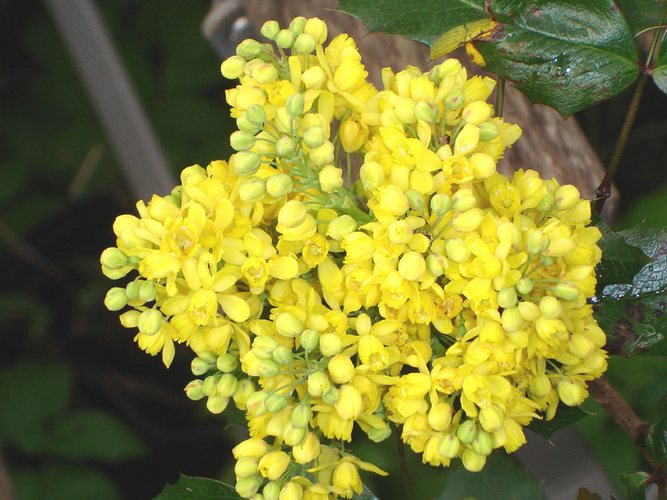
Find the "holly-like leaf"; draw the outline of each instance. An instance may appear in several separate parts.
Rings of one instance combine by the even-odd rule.
[[[631,283],[635,275],[651,260],[640,248],[628,244],[625,239],[621,234],[611,231],[603,221],[598,221],[597,225],[604,237],[598,243],[602,251],[602,259],[596,269],[598,277],[598,289],[603,290],[607,285],[614,284],[624,284]]]
[[[667,462],[667,397],[664,397],[661,402],[655,415],[649,425],[646,437],[646,446],[649,453],[657,465],[662,466]]]
[[[638,76],[638,55],[632,34],[624,18],[611,0],[548,0],[540,2],[508,0],[491,2],[492,9],[500,9],[505,14],[499,19],[503,24],[492,40],[474,42],[486,62],[486,69],[511,82],[534,102],[547,104],[566,116],[618,94],[634,82]]]
[[[233,486],[209,478],[193,477],[182,475],[178,481],[171,485],[167,485],[162,491],[154,500],[218,500],[241,499]]]
[[[665,93],[667,93],[667,38],[665,38],[659,48],[658,58],[657,59],[654,67],[651,72],[652,77],[656,85]]]
[[[622,475],[621,478],[627,490],[627,500],[645,500],[646,496],[646,485],[649,475],[645,472],[640,471]]]
[[[638,75],[638,56],[631,30],[617,6],[610,0],[545,0],[538,2],[522,0],[415,0],[406,3],[402,0],[340,0],[341,9],[356,16],[372,31],[404,35],[429,45],[435,55],[440,56],[443,51],[439,44],[452,49],[470,39],[484,58],[488,70],[513,83],[533,101],[550,105],[566,116],[619,93],[633,83]],[[489,19],[499,24],[488,24]]]
[[[661,11],[664,7],[664,0],[615,0],[615,4],[619,7],[630,27],[635,34],[647,29],[658,24]]]
[[[557,431],[578,421],[588,415],[580,407],[570,407],[563,404],[560,404],[553,419],[548,421],[544,420],[534,419],[528,427],[528,429],[546,438],[548,438]]]

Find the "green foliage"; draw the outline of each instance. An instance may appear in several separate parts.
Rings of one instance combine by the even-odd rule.
[[[667,93],[667,38],[664,38],[659,48],[658,56],[656,60],[655,65],[651,72],[652,77],[655,83],[663,92]]]
[[[107,476],[88,467],[75,465],[49,464],[35,471],[21,468],[12,475],[13,488],[17,498],[24,500],[89,500],[93,498],[97,500],[116,500],[122,498],[113,483]]]
[[[627,491],[627,500],[644,500],[646,497],[646,485],[649,475],[645,472],[635,472],[622,475],[622,479]]]
[[[603,238],[598,243],[602,251],[602,259],[596,270],[598,277],[598,281],[597,285],[599,290],[603,290],[607,285],[614,284],[623,284],[630,283],[634,277],[644,266],[650,262],[650,258],[639,248],[628,244],[625,238],[619,234],[610,230],[604,221],[598,220],[596,224],[603,234]]]
[[[615,0],[615,4],[619,7],[632,31],[636,34],[648,28],[658,24],[660,15],[660,11],[664,4],[664,0]]]
[[[533,2],[509,0],[496,0],[492,2],[452,0],[442,1],[416,0],[407,4],[400,0],[379,0],[373,3],[362,0],[340,0],[341,9],[354,15],[367,25],[370,30],[404,35],[433,46],[442,35],[460,27],[458,45],[472,38],[465,26],[491,17],[500,24],[490,33],[482,34],[473,42],[486,61],[486,69],[511,82],[533,101],[550,105],[566,116],[618,94],[634,82],[639,73],[637,52],[631,29],[617,6],[609,0],[578,0]],[[632,19],[638,24],[645,21]]]
[[[651,457],[658,466],[664,466],[667,462],[667,397],[664,397],[660,403],[657,411],[649,425],[646,437],[646,447]]]
[[[167,485],[164,489],[154,500],[216,500],[237,499],[241,498],[236,492],[234,487],[230,485],[209,478],[193,477],[182,475],[177,482],[171,485]]]

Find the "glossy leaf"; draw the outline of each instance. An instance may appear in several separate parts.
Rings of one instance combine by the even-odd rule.
[[[655,83],[663,92],[667,93],[667,37],[666,37],[659,48],[659,52],[656,61],[655,66],[652,70],[652,76]]]
[[[649,453],[657,465],[662,466],[667,462],[667,396],[662,400],[655,415],[649,425],[646,437],[646,446]]]
[[[619,7],[633,33],[638,33],[650,27],[658,24],[661,10],[664,6],[664,1],[660,0],[615,0],[615,4]]]
[[[640,471],[632,473],[624,474],[621,478],[627,490],[627,500],[644,500],[646,497],[646,485],[649,475],[645,472]]]
[[[596,269],[598,277],[598,281],[597,285],[599,290],[603,290],[607,285],[614,284],[622,284],[631,283],[633,278],[644,266],[650,262],[650,258],[639,248],[628,244],[625,239],[621,234],[611,231],[603,221],[600,221],[596,224],[601,231],[604,237],[598,243],[602,251],[602,259]]]
[[[216,500],[241,499],[233,486],[209,478],[193,477],[182,475],[175,484],[167,485],[154,500]]]
[[[571,407],[561,404],[560,404],[553,419],[548,421],[544,420],[534,419],[527,428],[532,431],[546,438],[548,438],[557,431],[570,425],[580,420],[588,415],[588,414],[578,407]]]
[[[505,0],[491,3],[493,8],[503,7],[506,14],[499,18],[503,23],[502,28],[487,42],[474,42],[486,61],[486,69],[512,82],[534,102],[544,103],[557,109],[562,115],[567,116],[617,94],[632,84],[638,76],[638,57],[631,31],[622,15],[610,0],[551,0],[540,2]]]

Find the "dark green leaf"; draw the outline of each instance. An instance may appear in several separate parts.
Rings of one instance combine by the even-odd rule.
[[[611,231],[603,221],[599,221],[597,225],[604,237],[598,243],[602,251],[602,259],[596,270],[598,275],[598,289],[603,290],[607,285],[614,284],[624,284],[631,283],[634,277],[651,259],[638,247],[627,244],[626,240],[619,234]]]
[[[645,472],[639,472],[624,474],[621,478],[626,488],[628,494],[627,496],[628,500],[645,500],[646,496],[646,485],[649,475]]]
[[[54,500],[115,500],[121,498],[111,480],[105,475],[88,467],[57,465],[49,465],[38,471],[23,469],[14,472],[11,476],[11,481],[17,498],[24,500],[41,500],[45,499]]]
[[[45,450],[56,456],[70,458],[87,458],[110,461],[120,461],[141,456],[144,451],[143,445],[136,435],[129,430],[114,415],[93,411],[83,411],[75,413],[68,414],[56,420],[47,435]]]
[[[618,94],[634,82],[638,75],[638,57],[633,37],[625,20],[611,0],[551,0],[540,2],[504,0],[491,3],[493,8],[504,7],[510,17],[503,17],[503,27],[488,42],[481,41],[474,43],[486,60],[486,69],[511,82],[534,102],[547,104],[566,116]]]
[[[32,453],[40,450],[44,443],[44,424],[65,409],[69,398],[71,382],[71,374],[68,368],[62,365],[43,363],[22,363],[0,371],[0,435],[3,439],[8,440],[27,453]]]
[[[663,92],[667,93],[667,38],[665,38],[660,46],[658,56],[656,60],[655,66],[652,70],[652,76],[655,83]]]
[[[525,470],[518,466],[510,456],[495,452],[490,455],[484,468],[481,472],[473,473],[466,471],[459,462],[453,465],[448,474],[448,478],[445,489],[439,498],[443,500],[456,500],[472,498],[484,499],[497,499],[530,500],[541,498],[539,483],[530,477]]]
[[[548,421],[535,419],[529,424],[528,429],[548,439],[553,433],[578,421],[588,415],[580,407],[571,407],[561,404],[560,404],[553,419]]]
[[[649,453],[656,463],[661,466],[667,462],[667,397],[664,397],[661,402],[656,413],[649,426],[646,438],[646,446]]]
[[[191,477],[182,475],[174,485],[167,485],[154,500],[218,500],[237,499],[241,498],[236,492],[233,486],[208,478]]]
[[[426,44],[431,45],[444,33],[454,28],[476,20],[488,18],[485,8],[485,0],[419,0],[407,2],[400,0],[379,0],[371,2],[367,0],[340,0],[340,9],[355,16],[368,27],[369,31],[403,35]]]
[[[660,0],[615,0],[616,5],[618,6],[626,19],[633,33],[637,33],[650,27],[658,24],[661,10],[664,6],[664,2]]]

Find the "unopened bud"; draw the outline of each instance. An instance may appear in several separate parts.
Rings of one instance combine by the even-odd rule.
[[[413,189],[405,191],[405,195],[408,201],[409,206],[413,209],[421,212],[424,208],[424,198],[423,194]]]
[[[333,382],[337,384],[343,384],[349,382],[353,377],[355,372],[355,368],[349,356],[343,354],[339,354],[330,358],[328,364],[328,371]]]
[[[321,146],[325,141],[326,139],[323,128],[318,126],[313,126],[306,129],[303,134],[303,141],[305,145],[311,148],[315,148]]]
[[[303,114],[304,108],[304,98],[303,94],[298,93],[296,94],[290,95],[287,99],[285,106],[288,113],[291,118],[296,118]]]
[[[439,216],[446,213],[452,206],[452,202],[449,196],[445,194],[437,194],[431,197],[430,204],[430,208],[433,213]]]
[[[245,379],[241,379],[238,384],[237,388],[233,396],[234,401],[238,408],[242,409],[246,409],[248,399],[251,395],[255,393],[255,389],[253,384],[251,380]]]
[[[435,108],[430,104],[424,101],[420,101],[415,104],[414,111],[415,116],[419,119],[431,124],[435,122],[437,116]]]
[[[270,40],[274,40],[280,29],[278,22],[274,20],[269,20],[264,22],[259,32],[266,38]]]
[[[538,230],[534,230],[527,235],[526,242],[526,248],[530,254],[535,255],[540,253],[549,246],[549,239],[542,231]]]
[[[291,416],[291,422],[294,427],[299,428],[304,428],[308,427],[312,414],[310,404],[306,403],[302,403],[296,406]]]
[[[331,193],[343,186],[342,169],[333,165],[327,165],[321,169],[318,176],[320,186],[323,192]]]
[[[527,301],[519,302],[518,310],[522,318],[526,321],[530,322],[534,322],[541,314],[540,309],[537,305],[532,302]]]
[[[244,151],[252,148],[255,143],[255,139],[254,135],[245,132],[239,131],[234,131],[230,136],[230,144],[234,150],[239,151]]]
[[[137,325],[140,332],[146,335],[155,335],[160,331],[163,321],[163,315],[156,309],[151,309],[142,312],[139,316]]]
[[[279,496],[281,491],[281,487],[279,483],[274,481],[270,481],[270,482],[266,484],[262,490],[263,500],[279,500]]]
[[[501,428],[503,424],[504,420],[504,415],[498,407],[494,406],[489,406],[481,408],[478,417],[480,424],[484,430],[491,433]]]
[[[150,302],[155,300],[156,291],[155,287],[155,283],[151,280],[146,280],[139,285],[138,292],[138,298],[144,302]]]
[[[477,202],[474,195],[473,195],[472,191],[466,189],[462,189],[453,194],[451,201],[451,208],[456,212],[462,212],[470,209],[476,206]]]
[[[431,428],[437,431],[444,431],[449,427],[452,421],[453,409],[450,404],[443,402],[438,402],[430,409],[428,416],[428,421]]]
[[[580,192],[575,186],[571,185],[562,185],[556,189],[554,194],[556,206],[562,210],[567,210],[574,207],[580,199]]]
[[[248,414],[251,416],[261,416],[265,414],[267,410],[265,404],[268,394],[264,391],[258,391],[251,394],[247,399],[246,403]]]
[[[222,62],[221,67],[221,72],[224,77],[231,80],[239,78],[243,73],[246,62],[244,58],[237,56],[233,56]]]
[[[280,210],[278,214],[278,223],[283,226],[289,228],[295,228],[304,222],[308,213],[304,203],[298,200],[293,199],[286,202]]]
[[[226,353],[226,354],[219,356],[216,361],[216,368],[224,373],[228,373],[232,372],[237,368],[238,364],[238,360],[235,356],[230,353]]]
[[[542,398],[547,396],[551,392],[552,388],[551,382],[549,377],[545,374],[539,376],[530,378],[528,384],[528,388],[531,395],[537,398]]]
[[[237,390],[238,386],[238,381],[232,374],[226,373],[220,379],[217,385],[217,395],[227,398],[231,398]]]
[[[342,348],[342,342],[339,336],[335,334],[331,333],[326,333],[320,336],[319,344],[320,350],[324,356],[329,357],[333,356],[341,352]]]
[[[326,73],[324,71],[320,66],[313,66],[302,73],[301,78],[303,83],[307,89],[319,89],[323,87],[327,79]]]
[[[244,478],[252,476],[257,474],[258,468],[257,470],[258,460],[253,457],[241,457],[236,463],[234,467],[234,473],[237,478]]]
[[[259,489],[263,482],[262,478],[258,476],[253,476],[249,477],[241,478],[237,480],[235,485],[235,489],[239,496],[243,498],[251,498]]]
[[[482,470],[486,462],[486,456],[481,455],[477,453],[471,448],[466,448],[462,454],[462,462],[467,471],[474,472],[478,472]]]
[[[286,407],[287,403],[287,398],[283,395],[276,392],[271,392],[266,399],[265,404],[267,410],[272,413],[277,413]]]
[[[554,194],[547,192],[539,202],[537,207],[540,211],[545,212],[550,210],[553,206],[555,202]]]
[[[118,311],[125,307],[127,302],[126,290],[122,288],[118,287],[114,287],[109,290],[106,295],[104,300],[104,304],[107,309],[111,311]]]
[[[517,307],[506,308],[502,313],[501,320],[502,325],[505,330],[510,333],[515,332],[521,329],[524,320]]]
[[[334,387],[330,387],[322,396],[323,401],[328,404],[333,404],[337,402],[339,398],[339,390]]]
[[[217,391],[217,384],[220,378],[220,375],[210,375],[205,378],[202,385],[202,390],[205,395],[210,397],[216,395]]]
[[[281,335],[286,337],[293,338],[297,337],[304,329],[303,322],[295,315],[289,312],[283,312],[277,315],[275,322],[276,331]]]
[[[477,433],[477,426],[476,421],[472,420],[467,420],[461,423],[460,423],[456,431],[456,436],[462,443],[469,444],[473,442]]]
[[[203,380],[196,379],[188,383],[184,389],[184,391],[187,397],[192,400],[195,401],[199,400],[205,397],[204,391],[203,393],[202,388]]]
[[[280,365],[288,365],[293,361],[292,355],[292,351],[288,347],[280,345],[273,351],[272,356],[273,360]]]
[[[212,396],[207,399],[206,406],[209,411],[214,414],[220,414],[225,410],[229,403],[229,399],[221,396]]]
[[[284,135],[277,140],[275,144],[275,149],[277,155],[283,158],[289,158],[295,151],[296,147],[296,143],[290,136]]]
[[[244,179],[239,186],[239,198],[243,201],[249,203],[256,203],[262,201],[266,194],[266,190],[265,181],[258,177],[249,177]]]
[[[249,121],[246,114],[241,114],[236,120],[236,124],[238,129],[244,132],[251,134],[255,134],[261,130],[262,126],[260,124],[259,126],[254,124]]]
[[[274,82],[278,77],[278,69],[274,65],[270,63],[263,62],[253,67],[252,72],[252,78],[256,81],[261,84],[268,84]]]
[[[288,29],[281,29],[277,34],[274,39],[277,46],[283,49],[290,49],[295,39],[295,35]]]
[[[316,17],[307,20],[304,26],[304,32],[310,35],[314,38],[316,42],[321,44],[325,42],[327,37],[328,32],[326,23],[322,20]]]
[[[191,362],[191,370],[193,374],[197,376],[202,375],[209,371],[213,367],[210,363],[196,356]]]
[[[301,16],[297,16],[290,22],[289,29],[297,36],[305,31],[304,30],[307,21],[305,17]]]
[[[256,173],[260,165],[260,158],[257,153],[250,151],[242,151],[233,155],[232,159],[236,173],[241,177],[245,177]]]
[[[472,449],[478,454],[482,456],[488,456],[492,452],[493,448],[493,439],[491,435],[487,432],[483,430],[479,430],[475,438],[472,443]]]
[[[562,306],[560,302],[556,297],[549,296],[545,296],[540,299],[539,308],[541,313],[544,318],[549,319],[555,319],[559,317],[562,312]]]
[[[276,376],[280,373],[280,369],[277,363],[270,359],[260,359],[258,363],[258,372],[260,377],[268,378]]]
[[[494,139],[498,136],[498,127],[492,122],[486,122],[479,125],[480,133],[480,141],[490,141]]]
[[[280,198],[292,192],[293,186],[291,177],[287,174],[279,173],[269,177],[266,181],[266,190],[269,195],[275,198]]]
[[[367,434],[369,439],[374,442],[378,443],[383,441],[390,437],[392,432],[391,428],[388,425],[381,428],[371,428]]]
[[[446,242],[445,247],[446,252],[448,258],[455,262],[460,263],[465,262],[470,257],[471,253],[470,251],[463,241],[463,240],[457,238],[455,239],[451,239]]]
[[[585,393],[579,385],[570,378],[564,378],[559,381],[557,388],[558,395],[561,401],[568,406],[577,406],[581,404],[585,398]]]
[[[465,101],[465,95],[462,89],[454,89],[446,96],[444,101],[445,107],[449,110],[458,110],[462,106]]]
[[[299,337],[300,345],[306,352],[310,352],[317,348],[319,343],[319,332],[313,329],[305,329]]]
[[[115,247],[110,247],[105,249],[102,253],[100,259],[101,265],[110,269],[118,269],[123,267],[128,264],[127,257],[121,250]]]
[[[359,173],[364,189],[368,191],[373,191],[384,183],[385,176],[383,167],[379,163],[371,161],[372,162],[365,162],[361,167]]]
[[[308,54],[312,53],[315,49],[316,45],[316,40],[311,35],[306,33],[302,33],[296,37],[293,45],[293,49],[296,53],[303,54]]]
[[[474,125],[479,125],[488,120],[491,115],[491,106],[484,101],[473,101],[465,106],[462,112],[462,118],[468,123]]]
[[[334,153],[334,145],[330,141],[326,141],[321,145],[312,149],[308,154],[311,161],[317,166],[322,166],[332,164],[335,158]]]
[[[440,441],[438,445],[438,452],[443,458],[448,459],[452,459],[458,456],[461,447],[461,443],[459,438],[455,434],[451,433],[443,436]]]
[[[580,292],[578,287],[574,284],[561,282],[556,285],[553,289],[554,294],[559,298],[567,301],[571,301],[575,300],[580,297]]]
[[[497,299],[498,305],[503,308],[509,308],[513,307],[517,305],[517,298],[516,289],[513,287],[506,287],[498,292]]]
[[[521,278],[518,282],[516,286],[516,289],[520,294],[525,295],[530,293],[533,289],[533,281],[529,278]]]
[[[319,371],[313,373],[309,375],[307,380],[308,392],[311,396],[315,397],[319,397],[323,395],[327,391],[328,391],[331,385],[328,376],[323,372]]]
[[[246,60],[251,60],[257,57],[261,54],[262,50],[262,44],[256,40],[252,39],[245,39],[237,46],[236,50],[236,54],[240,57]]]
[[[125,293],[127,300],[136,300],[139,296],[139,290],[142,283],[141,281],[133,281],[128,283],[125,289]]]
[[[262,127],[266,120],[266,113],[262,105],[254,104],[247,108],[245,115],[248,121],[252,124],[258,127]]]

